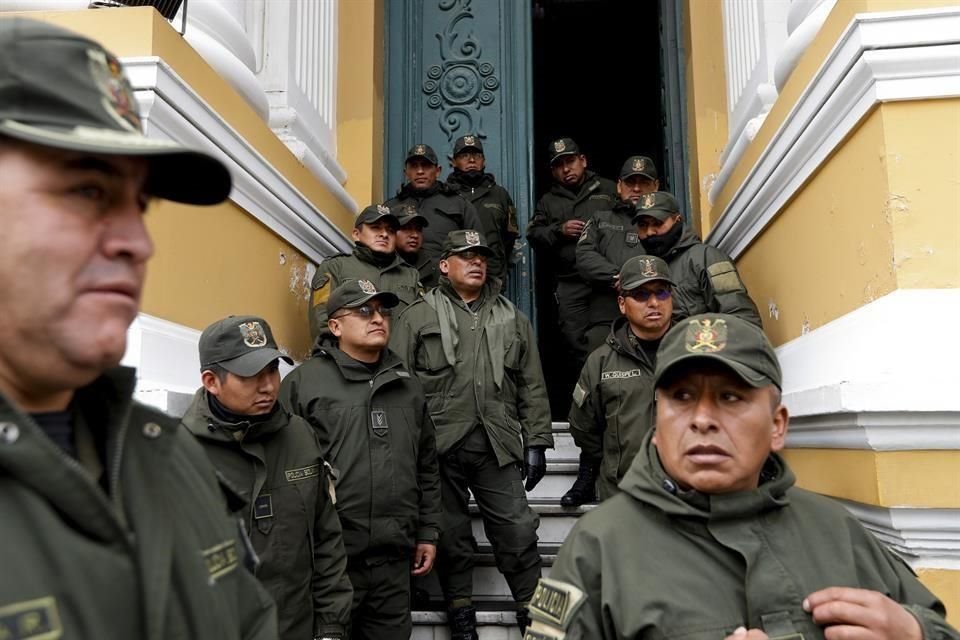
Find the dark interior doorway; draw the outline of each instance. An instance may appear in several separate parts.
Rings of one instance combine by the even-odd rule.
[[[664,169],[664,127],[659,3],[655,0],[533,0],[532,11],[534,150],[534,193],[536,199],[550,187],[551,179],[547,159],[548,142],[563,136],[574,138],[587,157],[589,168],[614,181],[625,158],[638,153],[652,157],[661,173],[661,188],[670,189]],[[538,335],[554,420],[566,420],[573,385],[578,372],[572,370],[558,331],[552,274],[535,270]]]

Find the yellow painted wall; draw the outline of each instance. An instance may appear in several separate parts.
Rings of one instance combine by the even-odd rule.
[[[960,571],[922,569],[918,571],[918,577],[923,584],[942,600],[947,610],[947,621],[955,627],[960,627]]]
[[[784,456],[797,476],[798,485],[812,491],[865,504],[886,507],[904,506],[960,509],[960,451],[903,451],[881,452],[865,450],[830,449],[791,449],[784,452]]]
[[[384,0],[353,0],[339,3],[339,27],[337,125],[338,160],[349,176],[344,187],[361,207],[383,200],[384,82]]]

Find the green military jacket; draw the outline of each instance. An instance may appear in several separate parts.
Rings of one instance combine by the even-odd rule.
[[[590,171],[586,171],[583,181],[576,191],[571,191],[564,186],[554,182],[548,192],[541,197],[535,208],[534,214],[527,228],[526,236],[532,247],[551,261],[552,271],[559,277],[577,277],[576,260],[577,239],[565,236],[562,232],[562,224],[571,219],[590,220],[596,212],[609,210],[617,199],[615,183]]]
[[[374,252],[364,245],[357,244],[353,254],[340,254],[327,258],[318,266],[311,283],[311,297],[308,313],[311,335],[315,341],[321,335],[330,336],[327,326],[327,301],[331,292],[344,281],[364,279],[373,283],[377,290],[391,292],[398,296],[403,307],[420,297],[422,290],[419,273],[398,255],[385,256]]]
[[[824,632],[801,607],[806,595],[831,586],[855,587],[882,592],[907,608],[921,622],[924,640],[956,640],[960,636],[944,622],[944,605],[919,582],[907,566],[872,535],[838,502],[792,486],[796,480],[780,455],[769,456],[758,490],[715,495],[683,490],[664,472],[649,435],[620,487],[622,492],[581,518],[563,544],[550,578],[586,594],[586,601],[565,608],[550,598],[550,584],[533,598],[558,614],[563,607],[570,618],[559,638],[570,640],[659,639],[720,640],[740,626],[765,630],[770,637],[824,640]],[[537,619],[544,607],[530,607]]]
[[[503,187],[497,184],[494,175],[485,172],[479,181],[474,183],[463,173],[455,170],[447,179],[448,184],[458,188],[460,194],[479,211],[488,211],[498,232],[498,242],[494,245],[490,245],[497,255],[500,266],[499,271],[489,274],[503,280],[510,263],[515,241],[519,231],[515,205],[508,191]]]
[[[702,243],[697,235],[686,228],[682,236],[663,258],[667,262],[673,279],[677,286],[673,288],[674,322],[695,315],[711,312],[725,313],[738,316],[762,327],[762,322],[756,306],[750,297],[730,257],[718,248]]]
[[[337,348],[325,346],[314,351],[313,357],[286,376],[281,386],[281,401],[291,411],[305,418],[315,430],[326,458],[338,470],[337,505],[348,555],[352,557],[377,556],[399,557],[409,555],[417,542],[436,544],[439,538],[441,505],[435,433],[426,408],[422,387],[404,368],[396,355],[387,350],[375,371],[349,357]]]
[[[479,211],[461,196],[457,187],[438,180],[434,186],[426,190],[415,190],[409,183],[402,186],[395,197],[383,204],[392,209],[411,208],[428,220],[428,226],[423,229],[423,246],[420,252],[421,256],[428,258],[434,267],[428,271],[434,278],[421,282],[425,288],[432,288],[438,283],[439,273],[437,267],[442,251],[443,244],[449,232],[462,229],[473,229],[482,233],[488,245],[492,247],[500,244],[499,233],[494,223],[492,215],[485,210]],[[489,260],[488,268],[491,273],[500,273],[502,269],[499,256],[496,255]]]
[[[442,278],[439,289],[406,309],[394,323],[391,340],[392,346],[423,385],[431,417],[436,427],[438,452],[443,456],[479,425],[483,425],[500,466],[521,462],[525,446],[553,446],[549,405],[536,342],[529,320],[505,298],[497,294],[496,284],[488,282],[478,301],[469,307],[451,287],[448,279]],[[430,303],[441,295],[449,301],[450,321],[448,325],[456,343],[454,364],[444,348],[440,312]]]
[[[109,495],[78,462],[53,443],[33,420],[0,395],[0,571],[0,637],[19,640],[45,638],[179,640],[273,640],[277,638],[275,608],[268,595],[244,567],[245,536],[227,512],[215,472],[197,442],[171,418],[132,400],[136,372],[116,367],[76,393],[71,405],[76,421],[107,439],[104,465]]]
[[[438,280],[438,276],[436,272],[437,266],[432,260],[421,251],[415,254],[397,253],[404,261],[418,272],[421,284],[425,282],[432,282],[436,283]]]
[[[247,503],[240,511],[260,562],[255,574],[277,603],[280,638],[309,640],[325,633],[344,633],[349,620],[352,601],[352,588],[346,575],[346,560],[340,527],[333,501],[333,480],[328,475],[315,434],[307,423],[280,407],[268,421],[259,424],[225,422],[210,411],[207,391],[201,387],[181,422],[200,442],[214,466]]]
[[[615,322],[605,343],[589,355],[575,387],[569,417],[572,436],[584,455],[602,460],[600,478],[598,484],[601,499],[607,499],[618,492],[617,486],[629,468],[645,435],[652,428],[654,416],[654,393],[653,376],[655,361],[650,360],[644,351],[631,344],[629,324],[622,316]]]

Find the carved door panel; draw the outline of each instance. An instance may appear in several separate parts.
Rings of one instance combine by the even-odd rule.
[[[443,167],[442,178],[450,173],[449,159],[455,139],[470,132],[480,137],[484,144],[487,169],[511,194],[518,208],[520,259],[511,271],[507,289],[511,298],[527,315],[533,314],[530,254],[522,233],[529,219],[533,204],[531,191],[532,133],[530,65],[530,6],[524,0],[388,0],[387,5],[386,87],[385,194],[390,197],[402,183],[404,152],[415,143],[427,143],[435,149]]]

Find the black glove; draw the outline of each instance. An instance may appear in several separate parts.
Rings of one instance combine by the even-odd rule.
[[[546,467],[545,446],[530,446],[525,450],[524,463],[522,470],[522,476],[526,479],[525,490],[529,492],[541,481],[546,472]]]

